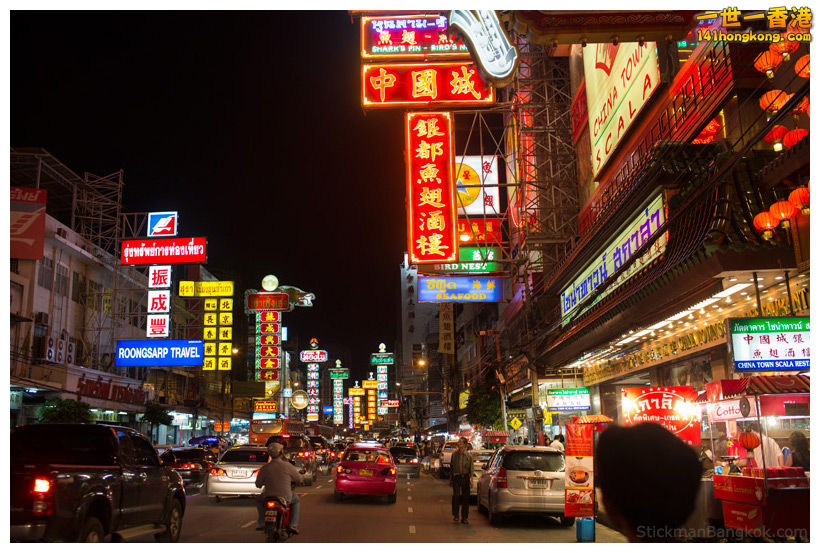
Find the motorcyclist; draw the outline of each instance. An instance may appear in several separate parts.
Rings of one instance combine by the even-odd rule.
[[[267,497],[280,497],[288,501],[290,508],[290,521],[287,530],[295,534],[299,534],[298,529],[300,506],[300,501],[298,495],[292,491],[292,483],[298,485],[302,483],[302,474],[294,465],[284,459],[283,444],[274,441],[268,446],[269,462],[259,470],[255,484],[259,488],[264,488],[258,499],[257,509],[258,513],[258,521],[257,530],[264,530],[265,520],[265,503]]]

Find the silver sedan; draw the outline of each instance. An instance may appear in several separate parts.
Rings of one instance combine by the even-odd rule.
[[[255,484],[258,472],[268,461],[268,455],[265,447],[256,447],[242,446],[230,449],[223,454],[218,463],[213,466],[208,476],[207,487],[207,496],[218,502],[224,497],[255,496],[262,492]]]

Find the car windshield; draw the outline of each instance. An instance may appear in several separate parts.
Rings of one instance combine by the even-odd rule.
[[[251,423],[251,430],[256,433],[263,434],[269,434],[278,432],[282,431],[282,423],[279,421],[271,421],[269,422],[255,422]]]
[[[343,461],[358,462],[385,463],[389,463],[390,459],[386,451],[373,449],[354,449],[347,452],[344,457]]]
[[[243,450],[239,449],[237,450],[230,450],[225,453],[220,460],[221,463],[268,463],[268,455],[266,450]]]
[[[536,451],[513,451],[504,456],[503,467],[508,470],[525,471],[564,471],[564,456],[558,452]]]
[[[392,454],[394,457],[401,456],[406,456],[415,457],[417,452],[413,449],[408,447],[394,447],[390,449],[391,456]]]
[[[205,450],[199,449],[193,449],[191,450],[174,450],[170,452],[176,459],[183,460],[200,460],[205,458]]]
[[[93,425],[83,426],[33,425],[19,428],[11,432],[10,445],[10,456],[13,464],[38,464],[42,463],[76,465],[114,465],[114,436],[110,429]]]

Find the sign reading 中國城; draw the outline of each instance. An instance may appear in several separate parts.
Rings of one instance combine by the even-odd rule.
[[[121,248],[121,265],[137,265],[195,263],[207,263],[206,248],[207,241],[205,237],[194,237],[192,238],[170,238],[123,240]]]
[[[503,300],[503,281],[502,277],[466,276],[418,276],[418,302],[499,302]]]
[[[459,215],[485,215],[498,217],[500,212],[499,190],[498,186],[489,186],[499,184],[497,161],[497,156],[457,156],[455,162],[455,170],[457,186],[457,206]]]
[[[473,62],[420,62],[418,63],[378,63],[362,65],[362,103],[365,108],[389,107],[394,108],[426,108],[455,106],[460,107],[490,105],[495,103],[495,95],[494,88],[487,85],[481,78]]]
[[[458,254],[458,244],[456,236],[455,189],[453,176],[452,133],[452,114],[448,112],[409,112],[405,119],[407,162],[407,221],[409,257],[412,263],[430,263],[455,261]]]
[[[116,366],[122,367],[135,366],[139,367],[148,366],[201,366],[203,359],[203,342],[199,340],[118,340],[116,350]]]
[[[674,387],[622,388],[622,423],[626,426],[636,425],[645,422],[651,422],[659,424],[665,427],[689,445],[700,445],[701,439],[701,410],[699,405],[695,403],[697,392],[691,385]]]
[[[218,297],[222,296],[229,297],[233,296],[234,292],[234,281],[179,281],[179,295],[182,297]]]
[[[439,57],[458,58],[469,57],[469,52],[465,44],[459,40],[452,41],[448,29],[448,19],[446,15],[438,14],[415,14],[417,15],[362,16],[361,25],[362,59],[383,58],[398,58],[405,59]]]
[[[459,261],[456,263],[444,263],[429,265],[420,265],[418,269],[420,273],[438,273],[451,274],[468,273],[473,274],[490,273],[494,273],[503,271],[503,264],[497,260],[502,260],[502,249],[498,247],[465,247],[463,246],[459,248]]]
[[[735,371],[765,371],[810,370],[810,317],[772,317],[770,318],[733,318],[727,320],[729,343]]]
[[[637,116],[659,85],[660,77],[656,42],[614,44],[609,42],[589,45],[583,51],[584,72],[592,153],[593,175],[597,176]]]
[[[147,226],[147,237],[170,237],[177,236],[178,232],[178,212],[174,211],[166,212],[152,212],[148,213]]]
[[[591,409],[590,393],[588,388],[574,388],[572,389],[551,389],[547,390],[547,402],[548,410],[553,411],[564,411],[587,410]]]
[[[612,274],[633,258],[636,251],[657,234],[658,230],[666,221],[662,191],[633,218],[629,220],[624,229],[593,257],[587,265],[569,285],[564,288],[560,297],[562,324],[566,324],[569,317],[588,296]],[[618,280],[610,285],[586,309],[595,304],[622,284],[649,263],[664,253],[668,238],[666,231],[654,243],[648,251],[619,276]]]

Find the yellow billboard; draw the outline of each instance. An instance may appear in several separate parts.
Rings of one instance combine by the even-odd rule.
[[[200,297],[233,296],[234,292],[234,281],[180,281],[179,286],[179,295],[182,297]]]

